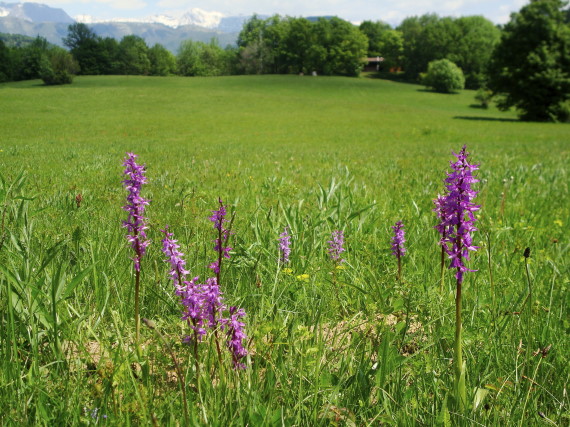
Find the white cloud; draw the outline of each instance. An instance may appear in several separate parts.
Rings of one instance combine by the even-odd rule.
[[[104,5],[105,7],[109,7],[113,9],[126,10],[139,10],[144,8],[148,5],[145,1],[141,0],[49,0],[49,6],[63,6],[71,4],[75,5],[78,3],[88,5],[92,7],[99,5]]]

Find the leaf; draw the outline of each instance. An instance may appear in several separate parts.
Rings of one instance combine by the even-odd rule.
[[[448,403],[448,396],[446,393],[446,395],[443,402],[441,410],[436,421],[437,425],[443,426],[446,427],[451,426],[450,413],[449,414]]]
[[[84,279],[91,271],[93,269],[93,265],[91,265],[82,271],[70,281],[68,283],[63,293],[59,299],[58,297],[58,301],[62,299],[66,299],[70,297],[74,290]]]
[[[473,405],[474,409],[476,410],[483,401],[488,394],[489,390],[482,388],[478,387],[476,392],[475,395]]]

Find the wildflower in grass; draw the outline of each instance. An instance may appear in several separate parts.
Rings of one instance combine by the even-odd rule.
[[[122,181],[124,186],[128,192],[127,199],[127,204],[122,208],[128,212],[128,216],[127,220],[123,222],[123,226],[128,230],[127,238],[135,252],[135,257],[133,258],[135,270],[140,272],[140,260],[145,253],[146,249],[150,242],[147,238],[145,231],[148,227],[146,225],[144,215],[145,206],[149,205],[149,201],[141,197],[140,193],[142,185],[146,183],[145,170],[144,165],[138,165],[135,160],[138,156],[132,153],[127,153],[127,157],[124,159],[123,166],[125,166],[124,174],[127,178]]]
[[[471,165],[468,160],[468,153],[464,145],[462,149],[458,154],[454,153],[457,160],[450,162],[452,170],[444,181],[446,185],[446,195],[441,205],[442,218],[439,230],[442,235],[441,244],[451,260],[450,268],[456,268],[456,322],[454,360],[454,369],[455,377],[454,386],[456,399],[459,409],[463,410],[467,404],[465,377],[465,367],[462,357],[462,351],[461,334],[462,330],[461,311],[462,285],[465,271],[474,271],[467,268],[465,262],[469,260],[469,252],[478,249],[473,243],[471,233],[477,230],[474,225],[476,219],[473,213],[481,207],[472,202],[477,193],[470,186],[479,181],[471,174],[478,169],[478,165]]]
[[[436,214],[439,221],[437,225],[434,227],[441,235],[444,240],[447,233],[445,224],[445,220],[446,216],[444,210],[445,203],[446,197],[438,194],[437,198],[433,200],[435,207],[433,210]],[[443,292],[444,280],[445,267],[446,255],[445,246],[440,244],[441,248],[440,275],[440,292]]]
[[[398,280],[401,280],[401,257],[407,252],[404,246],[405,240],[405,233],[402,222],[398,221],[392,228],[394,232],[394,235],[392,239],[392,254],[397,257],[398,265]]]
[[[181,299],[181,303],[184,307],[182,319],[187,321],[189,325],[195,334],[193,339],[198,341],[207,333],[203,326],[207,315],[204,309],[204,301],[202,285],[198,284],[199,277],[195,277],[189,281],[185,279],[190,272],[185,267],[186,263],[183,258],[184,254],[178,250],[180,247],[175,239],[173,239],[173,233],[168,232],[168,225],[164,230],[160,230],[166,235],[162,241],[163,247],[163,253],[168,257],[166,261],[170,264],[171,268],[169,274],[173,282],[175,288],[175,292]],[[185,342],[193,341],[191,337],[186,337]]]
[[[124,174],[126,178],[122,183],[128,192],[127,199],[127,204],[122,208],[128,212],[128,216],[127,220],[123,222],[123,226],[127,228],[128,233],[127,238],[136,255],[133,257],[135,273],[135,332],[137,347],[139,342],[140,334],[139,300],[140,286],[140,262],[145,253],[146,249],[150,242],[147,238],[145,230],[147,229],[144,216],[145,206],[149,204],[149,201],[141,197],[140,193],[142,185],[146,183],[145,169],[143,165],[138,165],[135,160],[137,155],[128,152],[123,164],[125,167]]]
[[[215,243],[214,249],[218,254],[217,260],[210,264],[209,268],[213,270],[216,275],[218,285],[220,281],[221,267],[223,258],[229,259],[232,248],[225,246],[229,238],[230,232],[225,226],[228,221],[225,217],[227,213],[226,208],[220,198],[219,200],[219,210],[212,210],[212,215],[209,219],[214,223],[214,227],[219,233],[214,241]]]
[[[291,242],[290,241],[290,236],[288,232],[288,227],[285,227],[283,233],[280,234],[279,241],[279,248],[281,256],[280,257],[280,261],[282,265],[289,263],[289,259],[291,251],[290,246]]]
[[[341,255],[345,250],[343,246],[344,244],[344,236],[343,231],[339,230],[334,230],[332,234],[331,240],[327,241],[328,245],[329,245],[328,250],[329,256],[332,261],[336,264],[340,264],[345,261],[341,257]]]
[[[240,360],[248,354],[247,350],[243,347],[243,342],[247,337],[244,330],[245,324],[239,320],[246,316],[245,310],[234,307],[230,307],[229,313],[230,317],[224,320],[223,322],[227,337],[226,345],[232,355],[232,360],[234,368],[239,369],[245,369],[245,364],[241,363]]]
[[[475,271],[467,268],[465,262],[469,260],[469,252],[479,249],[473,245],[471,233],[478,230],[474,225],[476,219],[473,213],[481,207],[472,202],[478,192],[471,189],[471,185],[479,181],[473,176],[472,172],[478,169],[478,165],[469,164],[465,145],[459,154],[455,154],[457,162],[450,162],[452,170],[445,179],[447,194],[442,202],[441,211],[442,219],[438,229],[442,235],[441,244],[451,260],[450,268],[457,268],[455,277],[460,285],[463,281],[464,273],[468,271]]]

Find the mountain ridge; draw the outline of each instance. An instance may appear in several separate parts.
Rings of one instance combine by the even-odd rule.
[[[178,16],[161,15],[140,19],[125,19],[117,18],[109,20],[100,20],[84,15],[74,18],[68,15],[63,9],[55,8],[39,3],[12,3],[0,2],[0,33],[17,34],[35,37],[39,35],[52,43],[63,47],[63,38],[67,36],[69,25],[78,22],[86,23],[99,37],[110,37],[120,39],[125,36],[132,34],[142,37],[149,46],[159,43],[171,51],[176,53],[182,41],[189,40],[208,42],[216,38],[221,46],[234,45],[244,22],[250,17],[242,16],[226,16],[218,12],[208,12],[195,8]]]

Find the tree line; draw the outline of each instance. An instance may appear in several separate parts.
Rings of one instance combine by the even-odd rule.
[[[436,90],[479,89],[484,105],[490,96],[497,96],[499,108],[514,107],[522,111],[521,117],[531,120],[566,120],[570,114],[570,14],[563,0],[532,0],[513,16],[503,28],[480,16],[454,18],[428,14],[406,18],[396,29],[381,21],[364,21],[358,27],[337,17],[312,19],[275,16],[265,19],[254,16],[245,23],[235,45],[222,48],[216,40],[206,43],[187,40],[182,42],[176,55],[159,44],[149,47],[141,36],[129,35],[119,40],[100,37],[85,24],[77,23],[70,25],[63,43],[69,50],[50,45],[39,37],[30,44],[8,47],[0,40],[0,81],[42,78],[47,84],[68,83],[74,74],[95,75],[99,74],[210,76],[238,74],[286,74],[316,73],[320,75],[359,76],[368,58],[380,58],[380,72],[396,71],[408,81],[421,81]],[[533,91],[538,97],[531,97]]]
[[[264,19],[254,16],[246,22],[237,39],[236,45],[223,48],[214,39],[210,43],[183,41],[175,55],[159,44],[149,47],[141,37],[134,35],[125,36],[119,41],[111,37],[102,38],[86,25],[81,23],[71,24],[63,41],[76,64],[77,73],[86,75],[114,74],[208,76],[235,74],[298,73],[357,76],[362,71],[366,57],[383,57],[382,70],[402,69],[410,80],[416,80],[432,60],[446,58],[457,64],[466,75],[467,87],[474,88],[480,87],[484,79],[484,71],[494,46],[500,38],[500,30],[484,17],[444,18],[432,14],[405,19],[396,29],[383,22],[364,21],[359,27],[336,17],[311,20],[304,18],[274,16]],[[50,59],[56,53],[61,56],[59,49],[39,38],[30,45],[9,47],[0,42],[0,56],[1,60],[0,80],[14,80],[40,78],[42,57]]]

